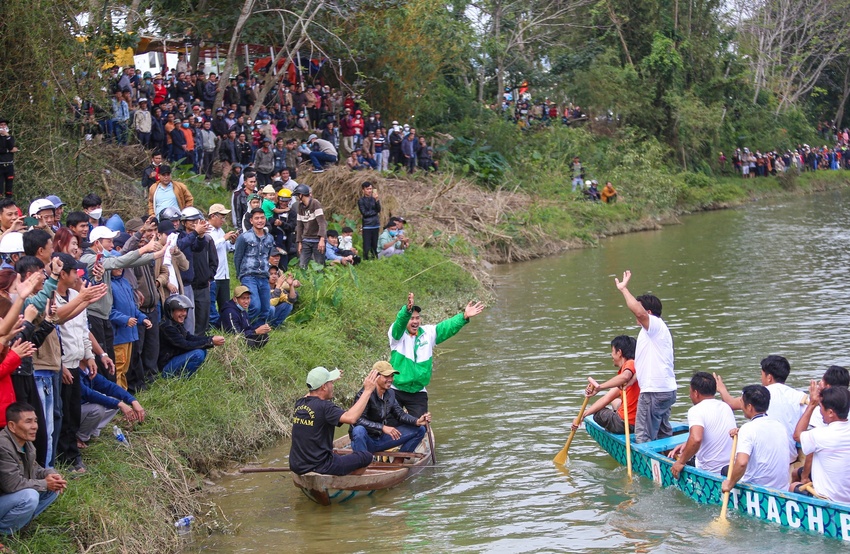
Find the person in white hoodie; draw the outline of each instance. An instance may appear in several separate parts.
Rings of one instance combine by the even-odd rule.
[[[61,314],[66,310],[70,310],[69,315],[80,310],[76,315],[57,326],[57,331],[62,339],[62,366],[61,408],[62,412],[61,426],[55,448],[55,456],[57,463],[66,463],[72,465],[75,472],[85,471],[77,443],[76,434],[80,424],[81,397],[80,370],[83,366],[96,373],[95,354],[88,325],[86,307],[106,294],[108,285],[104,284],[83,286],[77,267],[84,270],[84,264],[78,264],[69,254],[58,254],[59,259],[63,262],[63,268],[60,272],[55,295],[57,314]],[[98,344],[97,350],[103,351]]]

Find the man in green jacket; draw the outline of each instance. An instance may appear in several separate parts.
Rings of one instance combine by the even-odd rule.
[[[483,311],[485,304],[469,302],[464,311],[435,325],[421,325],[421,307],[414,305],[414,296],[412,292],[408,295],[407,304],[402,307],[388,333],[391,351],[390,362],[395,370],[399,372],[394,381],[393,387],[396,391],[395,395],[399,405],[407,410],[410,415],[417,418],[428,412],[428,397],[425,388],[430,382],[433,362],[432,358],[434,346],[454,336],[470,319]]]

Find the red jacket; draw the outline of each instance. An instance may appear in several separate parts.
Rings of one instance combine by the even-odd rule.
[[[5,427],[6,423],[6,408],[17,400],[11,379],[11,375],[20,365],[21,360],[17,353],[9,349],[5,349],[5,355],[0,365],[0,427]]]
[[[356,117],[351,120],[351,127],[353,131],[352,135],[363,135],[364,125],[364,121],[362,117],[358,118]]]

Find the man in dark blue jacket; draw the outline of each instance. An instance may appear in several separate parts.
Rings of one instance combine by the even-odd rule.
[[[352,451],[378,452],[401,445],[401,452],[413,452],[425,436],[426,426],[431,420],[430,412],[416,418],[404,411],[395,399],[395,392],[391,387],[394,377],[398,373],[389,362],[379,361],[372,366],[378,375],[376,389],[372,391],[367,405],[356,424],[350,427]],[[401,424],[395,427],[386,425],[388,417],[392,417]],[[365,390],[361,389],[355,397],[355,404]]]
[[[234,297],[225,303],[221,311],[220,318],[223,331],[244,335],[248,345],[257,348],[264,346],[269,340],[270,325],[266,323],[256,326],[251,326],[247,313],[251,298],[251,292],[248,287],[241,285],[234,289]]]
[[[183,125],[179,119],[175,118],[175,127],[170,133],[172,141],[172,152],[170,161],[175,162],[179,160],[187,158],[187,151],[186,153],[187,142],[184,134],[181,128]],[[188,126],[188,119],[186,122],[186,126]]]

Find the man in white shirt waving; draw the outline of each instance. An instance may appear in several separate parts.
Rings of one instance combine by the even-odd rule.
[[[635,422],[635,442],[641,443],[672,436],[672,430],[669,421],[672,406],[675,402],[677,386],[674,371],[674,358],[672,337],[666,323],[661,319],[662,303],[655,295],[646,294],[635,298],[627,288],[632,274],[628,270],[624,272],[622,281],[615,278],[615,284],[625,298],[627,307],[633,313],[641,327],[637,340],[635,363],[638,383],[641,389]]]

